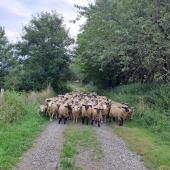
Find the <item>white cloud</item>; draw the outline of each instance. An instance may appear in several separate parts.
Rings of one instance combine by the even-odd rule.
[[[6,32],[9,39],[9,40],[13,41],[17,41],[19,38],[22,31],[22,29],[23,25],[28,24],[30,20],[32,15],[34,15],[39,12],[44,11],[48,11],[55,10],[64,17],[64,23],[66,26],[66,28],[70,30],[69,35],[70,33],[71,37],[76,38],[77,34],[79,33],[80,25],[81,25],[85,22],[85,18],[83,18],[78,22],[74,24],[69,22],[70,20],[74,20],[76,18],[77,14],[77,10],[78,9],[74,8],[74,4],[82,5],[86,5],[90,2],[94,2],[94,0],[34,0],[0,0],[0,11],[2,11],[0,17],[0,25],[5,26]]]
[[[75,4],[85,6],[89,4],[87,3],[94,3],[94,0],[66,0],[67,2],[73,5]]]
[[[22,17],[29,18],[31,15],[31,11],[29,11],[29,9],[24,7],[19,1],[11,0],[2,0],[0,3],[0,7],[6,9],[11,13],[14,15],[16,15]]]

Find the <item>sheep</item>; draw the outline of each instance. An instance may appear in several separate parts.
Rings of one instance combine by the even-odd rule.
[[[113,105],[112,104],[110,111],[109,116],[115,118],[118,122],[119,126],[122,126],[125,119],[127,119],[129,115],[130,116],[132,114],[132,110],[126,107],[120,107]]]
[[[39,108],[39,113],[42,114],[48,115],[47,114],[47,105],[40,105]]]
[[[93,106],[92,109],[92,120],[91,124],[93,125],[94,121],[97,122],[98,126],[99,127],[100,127],[102,120],[103,120],[101,111],[104,110],[98,107],[100,106]]]
[[[82,110],[81,108],[82,116],[82,123],[83,125],[86,118],[86,122],[88,126],[88,123],[92,116],[92,105],[86,104],[82,104]]]
[[[59,122],[58,123],[60,124],[62,120],[63,117],[64,120],[64,125],[69,117],[69,111],[70,105],[66,102],[64,103],[62,103],[59,107],[58,114]]]
[[[58,95],[57,97],[47,98],[45,101],[45,105],[40,107],[42,108],[40,110],[46,109],[47,110],[43,112],[50,114],[49,115],[51,121],[54,117],[54,116],[59,118],[59,124],[63,118],[65,124],[68,118],[74,121],[73,122],[73,123],[77,123],[79,117],[83,117],[82,118],[83,125],[86,119],[88,125],[89,120],[91,120],[92,125],[94,121],[98,121],[98,126],[100,126],[101,122],[106,122],[107,117],[114,118],[118,119],[120,124],[120,119],[122,119],[118,117],[123,117],[123,120],[128,119],[130,119],[132,115],[133,109],[129,107],[127,103],[122,103],[114,102],[109,99],[105,96],[99,96],[95,93],[89,92],[90,93],[76,91],[78,92],[75,92],[67,93],[64,95]],[[117,115],[116,114],[113,110],[116,110],[114,109],[122,111],[122,116],[121,114]]]
[[[73,123],[77,123],[79,116],[80,118],[81,110],[81,106],[78,104],[76,104],[72,106],[72,111],[73,119]]]
[[[51,122],[54,118],[54,115],[57,119],[58,115],[58,106],[56,102],[52,101],[48,102],[47,112],[48,112],[50,119]]]
[[[108,118],[109,116],[110,106],[109,102],[104,101],[100,104],[102,109],[101,112],[103,118],[103,122],[106,123],[107,116]]]

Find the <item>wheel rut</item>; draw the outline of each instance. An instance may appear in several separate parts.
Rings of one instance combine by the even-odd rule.
[[[112,129],[104,125],[102,125],[101,128],[95,128],[96,130],[96,134],[102,148],[103,153],[103,157],[104,167],[102,170],[147,170],[140,156],[133,152],[129,150],[127,144],[120,138],[116,135],[114,133]]]
[[[16,170],[54,170],[58,169],[59,165],[59,160],[60,154],[63,144],[63,135],[64,125],[60,124],[60,126],[57,121],[52,121],[54,122],[50,122],[45,129],[39,136],[36,140],[32,147],[25,153],[24,154],[19,161],[19,162],[15,168],[12,169]]]

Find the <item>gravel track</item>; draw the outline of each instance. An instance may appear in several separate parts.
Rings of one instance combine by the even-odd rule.
[[[91,153],[88,151],[84,151],[80,152],[77,158],[80,166],[85,170],[148,170],[144,165],[143,161],[142,161],[140,156],[133,152],[129,150],[126,144],[123,140],[113,133],[112,129],[104,125],[99,128],[94,126],[96,132],[97,138],[101,146],[103,153],[103,158],[99,161],[95,161],[97,162],[91,160]],[[21,158],[17,166],[12,170],[57,170],[59,166],[59,158],[61,150],[63,146],[63,130],[66,125],[60,124],[60,125],[55,121],[54,121],[49,123],[49,124],[37,139],[33,145]]]
[[[142,161],[140,156],[133,152],[129,150],[125,142],[120,138],[114,134],[111,128],[107,127],[104,125],[102,125],[101,128],[96,128],[95,127],[97,136],[102,148],[104,156],[103,159],[104,165],[104,169],[101,170],[147,170],[147,169],[144,165],[143,161]]]
[[[58,122],[54,121],[52,122],[50,122],[43,132],[42,132],[33,145],[22,157],[17,166],[17,167],[14,168],[14,170],[56,170],[59,165],[59,160],[60,152],[62,148],[63,144],[63,135],[64,125],[60,124],[59,126]]]

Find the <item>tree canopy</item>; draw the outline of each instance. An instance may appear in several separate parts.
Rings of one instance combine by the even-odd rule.
[[[68,46],[72,43],[72,39],[68,36],[68,32],[65,28],[63,24],[63,19],[54,11],[50,13],[46,12],[43,12],[34,16],[28,25],[24,27],[24,31],[22,36],[22,40],[17,44],[17,48],[18,56],[20,56],[20,61],[22,68],[20,74],[20,83],[17,85],[20,90],[39,90],[45,88],[50,83],[54,89],[58,88],[61,84],[62,81],[66,79],[66,75],[68,72],[68,67],[70,59],[69,58],[69,53]]]
[[[14,57],[13,52],[13,45],[9,43],[9,42],[5,34],[5,31],[3,27],[0,27],[0,87],[4,87],[5,86],[5,82],[6,76],[8,76],[13,66],[16,62],[16,57]]]
[[[76,63],[84,77],[84,81],[93,82],[96,84],[100,84],[108,86],[114,86],[118,84],[136,81],[151,81],[153,80],[170,81],[170,3],[166,0],[161,1],[157,0],[103,0],[96,0],[95,5],[89,5],[89,7],[85,7],[77,6],[80,16],[85,16],[87,20],[86,24],[83,26],[81,35],[79,34],[77,42],[78,46],[75,53],[76,59]]]

